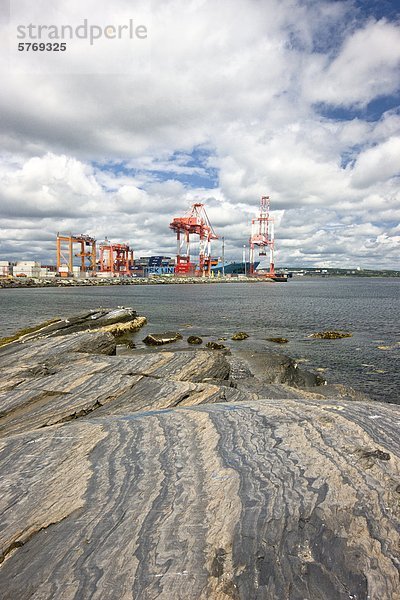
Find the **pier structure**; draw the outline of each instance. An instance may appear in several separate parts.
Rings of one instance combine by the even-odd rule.
[[[182,217],[176,217],[170,224],[170,228],[176,232],[177,240],[177,252],[175,270],[175,276],[194,276],[209,277],[211,273],[212,260],[211,255],[211,241],[218,238],[210,222],[205,209],[205,205],[201,203],[194,203],[189,211]],[[199,236],[199,263],[197,269],[195,263],[191,261],[190,251],[191,235]]]

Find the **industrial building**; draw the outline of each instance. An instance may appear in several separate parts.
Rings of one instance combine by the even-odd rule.
[[[12,274],[12,267],[10,262],[8,261],[0,261],[0,276],[5,277],[6,277]],[[11,273],[10,271],[11,269]]]
[[[55,266],[42,266],[40,262],[34,261],[20,261],[16,262],[4,261],[0,261],[0,277],[34,278],[35,279],[56,277],[56,270]]]

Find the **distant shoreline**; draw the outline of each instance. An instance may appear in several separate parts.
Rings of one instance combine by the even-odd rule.
[[[156,285],[160,284],[164,285],[169,284],[175,285],[190,284],[207,284],[230,283],[278,283],[267,278],[263,279],[250,277],[222,278],[208,278],[153,277],[149,278],[126,278],[102,279],[98,278],[82,279],[75,279],[69,278],[52,280],[46,279],[42,281],[28,278],[23,280],[16,278],[0,281],[0,288],[6,289],[55,287],[89,287],[98,286],[102,287],[106,286],[125,285]]]
[[[53,288],[64,287],[94,287],[92,286],[108,287],[118,285],[165,285],[169,284],[174,285],[194,284],[243,283],[280,283],[267,278],[259,278],[242,276],[236,277],[217,277],[205,278],[191,277],[191,278],[158,276],[160,277],[140,278],[114,278],[110,279],[94,278],[83,279],[75,278],[38,279],[28,278],[0,278],[0,289],[10,289],[43,288],[49,287]],[[328,274],[312,273],[301,276],[294,274],[292,279],[297,280],[308,279],[323,279],[338,278],[342,279],[355,278],[359,279],[366,278],[373,278],[398,279],[400,274],[395,273],[391,274],[385,273],[363,274]]]

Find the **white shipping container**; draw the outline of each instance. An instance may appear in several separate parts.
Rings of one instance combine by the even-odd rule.
[[[21,277],[38,278],[40,277],[40,268],[36,267],[22,267],[17,266],[13,267],[13,275],[17,277]]]
[[[0,276],[8,276],[11,272],[12,274],[12,269],[10,265],[9,261],[0,261]]]
[[[55,277],[56,273],[56,272],[49,269],[45,267],[41,267],[40,270],[40,277],[44,278]]]
[[[32,261],[18,261],[16,265],[19,268],[23,269],[28,268],[28,269],[33,268],[39,268],[41,267],[41,263],[40,262]]]

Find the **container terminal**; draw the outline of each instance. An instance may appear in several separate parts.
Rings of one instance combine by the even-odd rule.
[[[252,219],[250,236],[248,241],[249,259],[247,261],[244,244],[243,261],[225,261],[224,252],[225,241],[222,237],[222,256],[214,257],[211,250],[212,242],[221,239],[211,224],[204,203],[194,203],[184,216],[174,217],[169,226],[176,236],[176,257],[160,255],[136,258],[133,250],[127,242],[116,242],[105,239],[99,242],[90,234],[56,234],[56,265],[43,265],[36,261],[19,261],[15,263],[0,260],[0,277],[30,278],[34,279],[65,278],[97,278],[108,279],[134,277],[144,278],[157,276],[190,278],[233,277],[241,276],[278,281],[287,281],[287,273],[276,271],[274,259],[274,220],[270,213],[270,196],[262,196],[258,215]],[[269,254],[269,265],[262,267],[261,260]],[[196,246],[196,255],[191,253]]]

